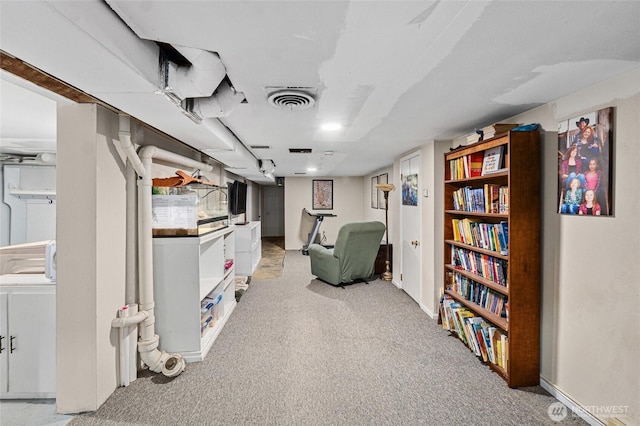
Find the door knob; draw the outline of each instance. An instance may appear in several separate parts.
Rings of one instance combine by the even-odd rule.
[[[415,240],[410,242],[412,243],[411,244],[415,247],[417,247],[419,245],[419,241]]]

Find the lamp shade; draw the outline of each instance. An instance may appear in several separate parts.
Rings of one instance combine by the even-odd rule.
[[[396,187],[392,184],[376,184],[375,186],[376,188],[381,190],[384,192],[389,192],[394,190],[395,188]]]

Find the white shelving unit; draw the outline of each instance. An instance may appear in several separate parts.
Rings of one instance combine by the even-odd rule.
[[[252,221],[242,225],[235,225],[236,239],[236,272],[238,275],[251,276],[255,270],[261,258],[261,225],[260,221]]]
[[[202,362],[236,305],[235,294],[235,264],[225,271],[225,263],[234,259],[235,249],[235,231],[230,227],[198,237],[157,237],[153,239],[154,263],[155,329],[160,338],[159,346],[161,350],[182,355],[187,362]],[[201,330],[201,326],[209,314],[201,315],[201,307],[206,296],[214,298],[222,292],[221,315],[217,321],[211,321],[209,325]]]
[[[56,393],[56,286],[43,275],[37,274],[7,274],[0,277],[0,399],[54,398]]]

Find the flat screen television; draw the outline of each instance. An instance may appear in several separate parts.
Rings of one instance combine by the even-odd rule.
[[[239,181],[235,181],[229,185],[231,186],[230,191],[229,199],[230,197],[230,213],[234,215],[242,214],[246,212],[247,192],[247,184]]]

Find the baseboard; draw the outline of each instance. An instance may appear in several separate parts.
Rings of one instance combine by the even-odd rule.
[[[419,305],[421,309],[422,310],[433,320],[437,320],[437,315],[429,310],[426,306],[421,303]]]
[[[548,392],[571,411],[567,413],[567,416],[578,416],[592,426],[606,426],[603,422],[594,416],[586,409],[575,402],[571,398],[541,376],[540,379],[540,386]]]

